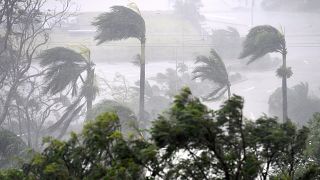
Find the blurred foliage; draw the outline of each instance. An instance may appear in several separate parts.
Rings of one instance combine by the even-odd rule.
[[[24,154],[27,149],[27,146],[22,139],[12,132],[8,130],[0,128],[0,169],[4,168],[8,168],[16,166],[18,164],[19,158],[23,158]]]
[[[297,85],[296,85],[291,88],[288,88],[288,114],[290,119],[294,122],[300,126],[302,125],[306,125],[309,120],[310,119],[311,119],[313,114],[317,112],[320,112],[320,100],[319,98],[315,96],[311,96],[309,93],[309,87],[308,83],[301,83]],[[282,109],[282,92],[281,88],[278,88],[270,95],[268,103],[269,105],[269,112],[271,115],[280,117],[282,114],[281,107]]]
[[[118,102],[110,100],[102,100],[102,101],[94,105],[93,108],[87,116],[88,120],[91,120],[96,118],[101,114],[105,112],[111,112],[115,113],[119,117],[119,121],[121,125],[121,132],[125,135],[127,136],[133,134],[137,134],[138,129],[143,127],[140,127],[135,114],[132,110],[125,106],[118,103]]]
[[[284,35],[279,31],[275,28],[269,25],[260,25],[262,26],[257,26],[251,29],[245,40],[243,44],[243,49],[241,53],[239,58],[242,59],[247,57],[251,57],[247,64],[249,64],[264,56],[269,53],[278,52],[282,54],[287,53],[283,51],[286,47],[286,43]]]
[[[217,52],[213,49],[211,49],[209,57],[203,56],[198,56],[196,60],[195,64],[202,64],[197,66],[193,69],[194,79],[201,79],[201,81],[208,80],[216,84],[217,86],[216,88],[207,95],[203,97],[203,100],[208,101],[212,101],[220,99],[227,91],[228,93],[228,97],[229,99],[231,95],[231,91],[230,88],[231,84],[229,80],[229,75],[226,66]]]
[[[212,34],[210,36],[211,42],[214,48],[219,54],[222,58],[227,60],[232,59],[237,59],[240,53],[241,48],[242,40],[239,33],[237,29],[232,27],[228,27],[227,29],[222,29],[212,30]]]

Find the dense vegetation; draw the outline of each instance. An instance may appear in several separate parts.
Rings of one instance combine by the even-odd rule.
[[[137,133],[125,138],[120,131],[121,127],[117,114],[111,113],[105,113],[99,116],[93,121],[87,122],[81,134],[72,133],[70,139],[66,141],[49,138],[44,139],[45,147],[42,153],[37,154],[30,162],[26,163],[19,169],[2,171],[0,175],[2,179],[95,179],[152,179],[156,178],[171,179],[250,179],[258,178],[265,179],[295,179],[318,178],[320,174],[318,163],[319,159],[318,146],[319,138],[318,129],[304,127],[298,128],[290,122],[280,123],[276,119],[265,116],[253,121],[244,118],[242,113],[244,102],[242,98],[234,95],[218,110],[212,110],[200,102],[198,98],[194,97],[188,88],[184,88],[180,94],[176,96],[174,102],[168,111],[159,116],[153,123],[150,131],[151,139],[145,139]],[[320,118],[317,114],[311,122],[312,127],[319,126]]]
[[[211,34],[202,32],[201,0],[172,0],[175,15],[189,21],[203,36],[202,42],[209,42],[208,48],[202,48],[204,54],[196,54],[193,58],[195,67],[176,61],[175,69],[169,68],[164,72],[157,72],[153,77],[146,79],[146,57],[147,28],[143,15],[134,3],[125,6],[113,6],[110,11],[99,15],[91,25],[97,29],[96,39],[99,45],[112,41],[118,41],[132,38],[138,40],[140,53],[135,56],[134,64],[140,68],[140,79],[135,83],[129,84],[124,75],[117,74],[112,83],[98,76],[90,49],[84,45],[48,47],[51,32],[69,19],[71,13],[70,0],[62,0],[56,1],[58,9],[47,9],[47,0],[9,0],[0,2],[0,173],[0,179],[8,180],[15,179],[133,179],[216,179],[237,180],[258,179],[267,180],[320,179],[320,99],[309,94],[309,84],[300,84],[288,89],[287,81],[293,74],[291,68],[287,66],[287,45],[285,32],[269,25],[261,25],[252,28],[246,37],[242,38],[236,28],[212,30]],[[282,87],[275,90],[269,100],[269,113],[276,117],[263,116],[257,119],[247,119],[244,115],[244,98],[233,94],[232,86],[243,80],[243,76],[236,70],[253,68],[249,65],[260,61],[258,70],[272,68],[282,62],[275,74],[282,79]],[[294,10],[309,9],[318,10],[318,2],[310,0],[292,2],[288,8]],[[282,10],[281,4],[287,1],[270,1],[261,3],[265,9]],[[219,109],[213,111],[207,104],[220,101],[225,101]],[[94,103],[100,90],[106,94],[100,102]],[[78,127],[72,127],[74,120],[85,124],[82,129]],[[237,58],[244,59],[239,63],[229,63]],[[271,52],[283,58],[271,58]]]

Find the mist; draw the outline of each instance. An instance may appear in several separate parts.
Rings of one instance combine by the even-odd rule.
[[[320,170],[319,137],[320,117],[320,64],[318,60],[320,56],[320,3],[316,0],[157,0],[29,0],[23,1],[5,0],[0,2],[0,179],[9,177],[43,179],[89,179],[277,179],[319,178]]]

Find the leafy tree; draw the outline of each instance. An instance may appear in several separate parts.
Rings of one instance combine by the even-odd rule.
[[[279,124],[277,120],[273,118],[263,117],[254,122],[245,120],[242,115],[243,103],[243,99],[238,96],[233,96],[222,106],[220,110],[214,111],[210,110],[191,94],[190,89],[184,89],[181,94],[177,96],[171,108],[156,120],[151,130],[152,138],[157,146],[160,148],[162,162],[161,166],[168,169],[163,175],[168,179],[235,179],[254,179],[259,177],[262,179],[267,179],[281,172],[287,173],[289,177],[295,177],[295,173],[299,167],[304,166],[304,161],[303,152],[305,148],[308,129],[304,128],[297,130],[295,126],[290,122]]]
[[[310,130],[310,134],[308,138],[308,142],[306,153],[307,157],[312,159],[315,163],[316,164],[320,164],[320,113],[315,113],[313,117],[309,122],[308,128],[309,126]]]
[[[263,26],[258,26],[251,29],[245,40],[243,44],[243,50],[240,56],[241,60],[243,58],[250,57],[248,64],[252,63],[259,58],[267,54],[276,52],[281,54],[283,63],[281,67],[277,70],[277,75],[282,78],[282,118],[283,121],[289,121],[288,116],[287,93],[287,80],[292,74],[291,68],[287,68],[286,61],[287,54],[287,50],[285,36],[275,28],[271,26],[267,25],[261,25]]]
[[[169,170],[166,174],[166,178],[171,179],[187,178],[196,179],[237,179],[241,178],[248,179],[252,179],[257,176],[259,163],[257,159],[247,150],[247,146],[244,129],[242,115],[243,100],[237,96],[231,98],[219,111],[215,112],[211,111],[204,105],[197,98],[193,97],[189,89],[184,89],[180,95],[176,96],[174,103],[167,114],[159,117],[154,123],[151,133],[153,139],[158,147],[162,149],[164,161],[168,161]],[[185,153],[187,158],[181,157],[180,153]],[[169,159],[173,159],[171,162]]]
[[[140,127],[137,121],[137,119],[135,113],[129,108],[123,105],[122,105],[115,101],[109,100],[102,100],[102,101],[98,103],[94,106],[92,110],[87,117],[89,119],[94,119],[96,118],[100,115],[106,112],[111,112],[115,113],[119,117],[119,121],[121,126],[121,131],[124,136],[132,135],[137,133]]]
[[[145,54],[146,32],[145,22],[136,6],[132,5],[136,8],[129,8],[122,6],[115,6],[111,7],[111,12],[104,13],[97,17],[95,22],[92,24],[98,28],[98,34],[95,38],[99,44],[110,41],[116,41],[130,38],[134,38],[139,40],[141,44],[140,65],[140,88],[139,111],[139,119],[143,120],[144,111],[145,79]]]
[[[229,78],[228,72],[224,63],[218,54],[214,49],[211,50],[211,54],[209,57],[203,56],[198,56],[196,61],[196,65],[197,63],[201,63],[204,65],[198,66],[193,71],[194,75],[194,79],[199,78],[203,81],[204,80],[208,80],[213,82],[217,84],[217,88],[209,94],[203,98],[205,99],[203,100],[209,101],[216,100],[220,98],[227,92],[228,92],[228,98],[232,97],[231,96],[231,88],[230,90],[231,84]]]
[[[92,107],[92,103],[95,98],[98,88],[95,83],[94,63],[79,53],[70,49],[62,47],[57,47],[43,51],[39,56],[40,60],[40,66],[47,68],[44,77],[45,86],[44,89],[44,93],[48,93],[52,95],[55,95],[64,91],[71,92],[71,95],[76,97],[75,101],[69,106],[64,114],[50,129],[57,129],[63,122],[62,135],[68,127],[70,123],[79,113],[85,105],[85,103],[81,101],[84,97],[85,98],[87,109],[87,113],[91,112]],[[80,93],[78,93],[79,90],[78,85],[80,80],[82,83]],[[86,72],[86,80],[82,77],[84,72]]]
[[[288,102],[290,105],[288,108],[288,113],[290,117],[290,119],[298,125],[300,126],[305,125],[307,125],[308,121],[312,118],[313,114],[317,112],[320,112],[320,100],[319,98],[315,96],[311,96],[309,92],[309,87],[307,83],[301,83],[296,85],[291,88],[288,88]],[[277,116],[281,116],[281,101],[282,97],[281,92],[281,88],[278,88],[270,95],[269,100],[269,113],[272,115]]]
[[[42,153],[35,156],[30,163],[24,165],[24,176],[33,179],[130,179],[143,179],[143,168],[149,166],[149,161],[153,159],[155,154],[155,147],[151,144],[139,139],[134,139],[124,140],[119,130],[120,126],[118,117],[112,113],[106,113],[98,117],[93,121],[87,122],[81,134],[78,135],[74,133],[71,134],[71,138],[67,141],[61,141],[54,139],[48,137],[45,141],[46,147]]]
[[[212,30],[212,32],[210,36],[211,42],[218,54],[224,59],[236,59],[240,52],[242,39],[241,40],[240,34],[237,29],[236,29],[232,27],[228,27],[227,29],[222,29]]]
[[[175,13],[187,19],[197,27],[201,29],[200,22],[205,19],[203,18],[205,17],[200,14],[200,8],[202,7],[202,3],[201,0],[171,0],[173,4],[173,7],[175,11]]]

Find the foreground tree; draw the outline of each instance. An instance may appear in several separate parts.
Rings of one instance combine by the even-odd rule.
[[[277,71],[277,75],[282,78],[282,119],[284,122],[289,121],[288,116],[287,93],[287,80],[292,74],[291,68],[287,68],[286,61],[287,54],[287,50],[285,36],[275,28],[271,26],[268,25],[258,26],[251,29],[245,40],[243,44],[243,50],[240,56],[241,60],[242,58],[251,57],[247,64],[249,64],[269,53],[280,53],[282,56],[282,66]]]
[[[97,27],[98,31],[98,35],[95,38],[99,44],[110,41],[116,41],[131,38],[135,38],[139,40],[141,44],[140,71],[140,88],[139,111],[139,119],[144,121],[144,111],[145,77],[145,51],[146,35],[146,31],[145,22],[138,9],[136,8],[129,8],[122,6],[111,6],[111,12],[104,13],[97,17],[93,25]],[[137,6],[131,5],[133,7]]]
[[[210,53],[212,54],[208,57],[204,56],[198,56],[196,62],[196,64],[201,63],[204,65],[198,66],[193,71],[194,75],[194,79],[199,78],[203,81],[204,80],[208,80],[213,82],[217,84],[218,86],[215,90],[206,96],[205,95],[204,100],[209,101],[220,99],[227,91],[229,100],[231,96],[231,84],[229,80],[229,77],[228,72],[224,63],[218,54],[213,48]]]

